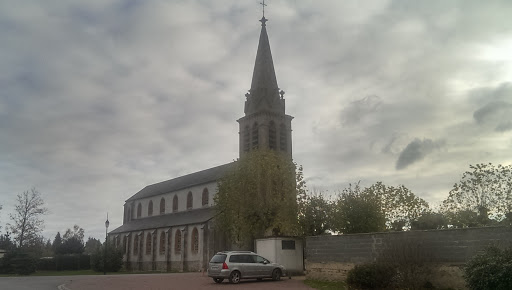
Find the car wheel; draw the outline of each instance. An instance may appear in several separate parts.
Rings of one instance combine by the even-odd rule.
[[[272,279],[275,281],[279,281],[281,278],[281,271],[278,269],[274,269],[274,271],[272,273]]]
[[[230,283],[235,284],[239,283],[241,278],[240,272],[236,271],[234,271],[230,274],[229,279]]]
[[[214,282],[217,283],[222,283],[224,279],[222,278],[213,278]]]

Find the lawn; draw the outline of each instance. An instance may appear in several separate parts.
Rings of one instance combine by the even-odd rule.
[[[308,279],[304,281],[305,284],[311,287],[316,289],[329,290],[343,290],[347,289],[346,283],[341,281],[332,281],[312,280]]]

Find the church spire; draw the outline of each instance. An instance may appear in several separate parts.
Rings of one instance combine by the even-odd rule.
[[[251,91],[261,88],[273,89],[276,90],[278,89],[276,77],[273,62],[266,26],[267,19],[264,16],[260,21],[262,26],[259,41],[251,86]]]
[[[286,154],[291,160],[292,156],[291,122],[293,117],[285,113],[285,106],[284,91],[280,90],[278,86],[266,27],[267,20],[264,15],[261,19],[261,30],[250,90],[245,94],[246,98],[244,110],[245,116],[237,120],[240,128],[239,133],[239,142],[240,157],[249,152],[260,148],[279,151]],[[261,4],[265,7],[264,0]]]
[[[284,101],[282,98],[283,93],[280,95],[275,72],[273,62],[266,26],[267,19],[263,16],[260,21],[261,23],[261,29],[251,85],[251,87],[248,94],[246,94],[247,99],[245,113],[248,114],[264,111],[268,111],[284,113]]]

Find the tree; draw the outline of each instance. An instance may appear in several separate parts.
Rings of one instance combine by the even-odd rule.
[[[428,210],[429,206],[427,202],[417,196],[409,189],[403,185],[399,185],[398,187],[384,185],[382,182],[378,182],[363,190],[365,191],[369,191],[380,197],[382,209],[385,214],[386,220],[386,227],[391,230],[400,231],[411,228],[411,222],[415,220],[425,212]]]
[[[2,205],[0,203],[0,212],[2,209]],[[0,231],[2,227],[0,225]]]
[[[339,194],[334,206],[333,221],[333,230],[345,233],[359,233],[377,231],[392,230],[399,231],[411,229],[411,223],[424,213],[428,211],[429,207],[427,202],[417,196],[410,190],[402,184],[397,187],[384,185],[382,182],[378,182],[368,187],[362,189],[358,182],[353,188],[351,184]]]
[[[304,236],[312,236],[324,234],[331,230],[331,220],[333,204],[329,201],[325,199],[321,193],[308,194],[305,192],[298,196],[298,204],[299,212],[298,216],[299,220],[300,234]]]
[[[43,258],[44,257],[52,257],[54,254],[53,248],[50,239],[47,239],[45,244],[44,245],[42,253]]]
[[[10,234],[9,232],[6,233],[0,236],[0,249],[6,250],[7,251],[13,248],[15,248],[15,245],[11,239]]]
[[[333,230],[346,234],[357,233],[363,233],[384,231],[386,226],[386,220],[384,211],[382,209],[380,196],[378,196],[375,192],[367,190],[361,190],[358,182],[353,188],[351,183],[348,188],[343,189],[334,204],[332,226],[333,224]]]
[[[10,218],[13,222],[13,224],[8,224],[9,228],[13,235],[18,247],[29,245],[37,240],[39,233],[44,229],[44,221],[40,217],[48,213],[48,209],[44,207],[44,202],[39,192],[33,187],[30,192],[26,191],[17,195],[17,203],[15,206],[15,210],[14,214],[10,214]]]
[[[59,252],[62,254],[79,254],[83,253],[84,249],[84,229],[79,227],[78,225],[74,225],[73,230],[67,229],[63,237],[63,241],[60,247],[61,248]]]
[[[422,214],[416,219],[411,222],[411,230],[427,230],[442,229],[447,228],[447,218],[443,213],[431,211],[427,211]]]
[[[460,181],[454,185],[447,199],[443,201],[443,209],[456,217],[460,217],[466,215],[472,219],[476,213],[476,225],[483,226],[502,221],[512,212],[512,165],[504,166],[500,164],[496,166],[491,163],[486,164],[482,163],[469,166],[471,170],[464,172]],[[461,224],[464,225],[474,222],[472,220]]]
[[[215,197],[216,209],[217,214],[216,221],[217,228],[228,236],[238,246],[252,247],[252,239],[266,236],[291,235],[297,233],[297,212],[296,191],[297,183],[295,179],[296,167],[284,154],[270,150],[255,150],[248,153],[234,163],[232,169],[221,178],[218,185],[218,192]]]
[[[96,248],[91,255],[91,265],[92,269],[98,272],[105,272],[103,271],[112,272],[118,272],[122,268],[123,262],[122,260],[123,256],[123,252],[121,248],[116,248],[112,243],[108,245],[108,249],[106,259],[106,266],[104,260],[105,258],[104,253],[105,242],[104,244]]]
[[[85,246],[84,253],[90,255],[100,247],[101,247],[101,243],[100,240],[91,237],[90,236],[85,244]]]
[[[59,231],[56,235],[52,244],[52,247],[55,254],[61,254],[61,252],[62,239]]]

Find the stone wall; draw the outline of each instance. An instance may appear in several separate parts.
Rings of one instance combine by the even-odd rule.
[[[382,260],[394,259],[393,255],[389,255],[391,247],[398,255],[406,251],[413,251],[424,256],[429,262],[439,265],[437,275],[440,280],[453,280],[452,286],[459,288],[463,287],[460,267],[471,257],[491,244],[502,245],[508,245],[512,243],[512,227],[487,227],[485,228],[477,228],[419,231],[375,233],[328,236],[315,236],[306,238],[305,260],[306,274],[307,278],[334,280],[342,280],[346,278],[347,272],[357,264],[372,262],[380,256]]]

